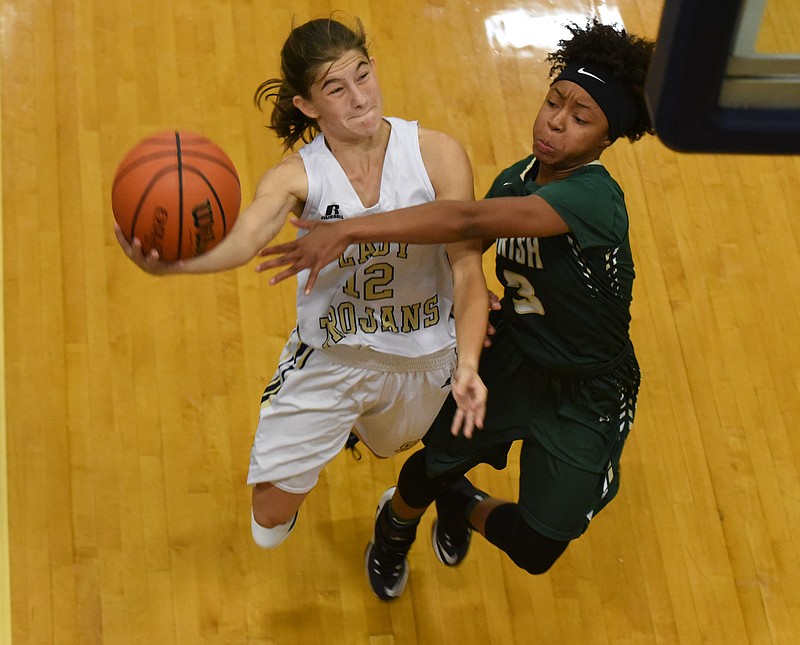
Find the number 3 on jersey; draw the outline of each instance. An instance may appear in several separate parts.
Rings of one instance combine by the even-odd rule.
[[[517,290],[517,297],[513,298],[514,307],[516,312],[521,315],[528,314],[535,314],[544,315],[545,311],[541,302],[535,295],[535,291],[532,285],[526,277],[517,273],[508,270],[504,270],[503,275],[507,286]]]

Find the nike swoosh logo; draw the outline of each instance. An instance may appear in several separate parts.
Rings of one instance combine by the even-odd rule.
[[[451,556],[444,550],[440,548],[439,550],[439,554],[444,561],[449,565],[455,565],[458,561],[458,556],[456,555]]]
[[[606,82],[602,79],[595,75],[589,72],[587,72],[583,66],[576,71],[580,74],[589,76],[605,84]]]

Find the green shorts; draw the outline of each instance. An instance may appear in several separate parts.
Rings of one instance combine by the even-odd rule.
[[[450,395],[424,440],[427,450],[427,468],[430,475],[467,471],[482,462],[499,470],[506,466],[508,453],[514,441],[522,441],[520,460],[519,512],[525,521],[542,534],[555,540],[570,540],[582,534],[591,520],[614,496],[619,488],[620,474],[619,462],[624,444],[632,425],[640,381],[639,367],[632,348],[609,373],[581,380],[549,373],[522,358],[505,336],[494,338],[492,347],[483,351],[480,373],[489,390],[484,429],[476,430],[471,439],[451,436],[450,425],[456,406]]]

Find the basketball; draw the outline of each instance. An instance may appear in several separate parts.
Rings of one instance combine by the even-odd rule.
[[[112,189],[112,209],[114,217],[128,242],[139,238],[144,254],[155,248],[164,261],[173,261],[199,256],[212,248],[231,230],[239,211],[241,198],[239,178],[234,165],[228,156],[217,144],[197,133],[178,130],[156,133],[138,142],[124,157],[116,169]]]

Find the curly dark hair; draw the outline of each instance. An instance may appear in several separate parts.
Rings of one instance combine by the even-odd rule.
[[[293,98],[296,94],[309,99],[309,90],[321,70],[349,51],[354,50],[369,58],[367,38],[361,19],[355,18],[352,28],[337,18],[341,12],[335,12],[328,18],[314,19],[292,29],[283,46],[281,54],[281,77],[267,80],[260,84],[254,95],[254,103],[263,110],[266,104],[272,104],[270,128],[284,141],[284,149],[288,150],[301,140],[307,144],[319,130],[317,122],[303,114],[293,103]]]
[[[559,41],[557,50],[548,54],[546,61],[552,64],[549,77],[554,77],[569,64],[578,62],[598,65],[608,70],[615,78],[629,87],[636,98],[637,106],[637,116],[633,125],[620,135],[634,142],[646,134],[654,134],[654,130],[644,96],[644,84],[655,45],[653,41],[628,33],[625,29],[603,24],[596,18],[592,18],[584,28],[573,22],[565,25],[573,37]]]

